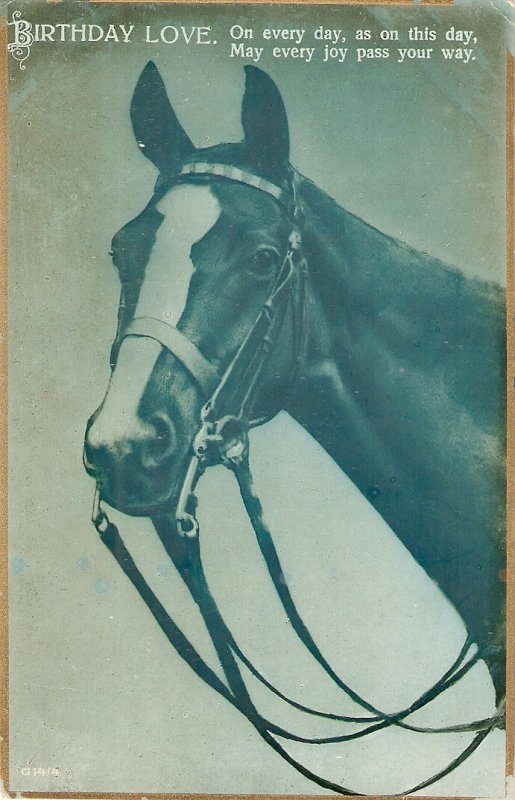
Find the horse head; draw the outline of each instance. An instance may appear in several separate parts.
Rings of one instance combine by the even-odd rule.
[[[242,106],[243,142],[196,149],[176,118],[157,68],[150,61],[136,85],[131,107],[131,120],[139,147],[160,171],[153,197],[140,215],[123,227],[113,238],[112,255],[122,286],[117,332],[112,355],[112,372],[105,399],[88,422],[84,459],[87,470],[96,480],[103,498],[118,509],[138,516],[174,508],[192,455],[192,442],[199,425],[201,411],[225,375],[233,385],[223,413],[246,416],[251,425],[271,417],[280,409],[285,390],[291,382],[298,327],[298,253],[294,172],[289,163],[289,137],[287,115],[277,87],[267,75],[255,67],[246,67],[246,86]]]
[[[144,210],[113,237],[112,254],[121,284],[118,325],[111,357],[112,373],[104,400],[87,424],[84,454],[86,468],[97,484],[97,497],[128,514],[150,516],[166,549],[189,588],[205,620],[231,690],[201,669],[151,594],[98,502],[94,516],[95,526],[177,650],[206,681],[245,713],[269,744],[285,755],[252,707],[231,654],[238,648],[212,597],[203,571],[195,524],[195,485],[206,466],[220,462],[232,467],[277,594],[298,637],[333,681],[385,725],[397,722],[349,690],[325,660],[295,607],[251,483],[246,457],[247,431],[285,408],[340,466],[462,615],[469,635],[453,668],[431,689],[441,691],[480,659],[487,661],[500,705],[494,716],[472,724],[467,730],[478,731],[471,745],[443,771],[415,788],[423,788],[461,763],[501,718],[504,689],[503,488],[502,418],[503,367],[500,358],[504,334],[502,295],[498,287],[476,281],[378,231],[343,208],[290,166],[288,120],[278,88],[264,72],[247,66],[242,112],[243,142],[196,149],[177,120],[156,67],[150,62],[140,77],[132,100],[131,118],[138,145],[160,172],[154,193]],[[324,787],[339,791],[343,788],[314,775],[285,754],[287,760]],[[456,672],[474,640],[478,653]],[[171,521],[181,536],[169,536]]]

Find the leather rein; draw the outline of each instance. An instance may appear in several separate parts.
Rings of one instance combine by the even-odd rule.
[[[131,581],[177,652],[203,680],[246,716],[266,742],[298,771],[321,786],[344,795],[361,794],[312,772],[294,759],[274,737],[280,736],[291,741],[319,744],[349,741],[393,725],[418,733],[446,733],[475,732],[473,740],[447,767],[402,794],[421,790],[451,772],[471,754],[502,718],[502,708],[489,718],[466,724],[433,728],[413,726],[404,720],[459,681],[481,658],[480,652],[470,653],[473,643],[468,637],[455,661],[443,676],[411,705],[393,714],[384,713],[352,690],[333,669],[320,651],[299,612],[284,580],[282,567],[253,484],[249,463],[248,430],[268,418],[252,416],[261,376],[278,340],[287,311],[291,307],[293,323],[293,362],[290,386],[294,386],[302,369],[306,346],[306,286],[308,270],[302,249],[297,173],[292,174],[290,203],[286,193],[276,185],[231,165],[191,162],[168,186],[197,177],[213,177],[243,183],[272,196],[286,212],[292,223],[287,252],[276,275],[268,298],[229,365],[221,376],[192,341],[176,328],[160,320],[147,317],[134,318],[117,338],[114,349],[128,336],[153,338],[179,360],[208,399],[201,411],[199,428],[192,442],[192,454],[182,485],[175,514],[157,513],[152,519],[166,549],[199,608],[211,637],[227,680],[227,687],[197,652],[168,614],[148,585],[126,548],[117,527],[111,522],[102,506],[100,492],[96,488],[92,520],[101,538]],[[368,713],[361,716],[334,714],[300,704],[285,695],[269,682],[240,649],[224,620],[209,589],[202,565],[195,489],[200,478],[209,467],[221,463],[235,474],[242,499],[279,598],[296,634],[320,666],[345,695]],[[314,716],[362,725],[358,731],[337,736],[315,738],[298,736],[262,717],[252,702],[241,675],[238,661],[243,663],[257,680],[292,707]]]

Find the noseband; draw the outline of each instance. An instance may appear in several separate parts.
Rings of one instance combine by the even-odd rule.
[[[253,487],[248,458],[248,429],[268,419],[254,416],[254,406],[262,372],[278,340],[288,306],[292,308],[294,342],[290,385],[294,386],[301,370],[306,343],[305,298],[307,267],[302,251],[297,193],[297,174],[293,173],[290,202],[282,189],[264,179],[229,165],[194,162],[185,165],[180,173],[165,187],[202,177],[212,177],[238,182],[269,194],[284,208],[292,223],[287,252],[277,273],[266,301],[234,357],[221,375],[192,341],[176,328],[158,319],[143,317],[133,319],[124,331],[119,330],[113,350],[127,337],[141,337],[155,339],[182,364],[207,399],[201,411],[199,428],[192,442],[192,454],[183,482],[175,515],[158,514],[153,520],[165,547],[198,606],[211,637],[227,681],[223,682],[202,658],[173,621],[146,582],[126,548],[117,528],[102,509],[98,487],[95,495],[93,522],[102,539],[137,590],[175,650],[204,681],[246,716],[264,740],[300,773],[325,788],[343,795],[354,795],[358,793],[315,774],[294,758],[275,737],[311,744],[324,744],[351,741],[392,725],[419,733],[475,733],[473,740],[446,768],[402,794],[419,791],[453,771],[475,750],[492,729],[502,722],[503,709],[499,708],[494,716],[467,724],[434,728],[417,727],[405,721],[409,716],[432,701],[464,676],[481,658],[480,652],[471,655],[472,641],[468,637],[456,660],[445,674],[409,707],[392,714],[382,712],[351,689],[339,676],[323,656],[299,612],[289,591],[271,534],[264,521],[261,504]],[[302,705],[289,698],[266,679],[241,650],[224,620],[208,587],[201,560],[198,523],[195,514],[197,499],[194,493],[199,479],[207,468],[222,463],[235,474],[243,501],[276,591],[295,633],[330,679],[353,701],[368,713],[364,716],[354,717],[329,713]],[[357,724],[360,730],[342,735],[322,738],[299,736],[265,719],[254,706],[241,675],[238,661],[242,662],[257,680],[284,702],[308,715]]]

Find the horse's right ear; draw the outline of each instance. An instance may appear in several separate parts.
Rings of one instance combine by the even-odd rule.
[[[149,61],[141,74],[136,86],[132,99],[130,113],[135,136],[142,153],[153,162],[160,172],[173,172],[195,148],[180,124],[169,101],[163,81],[154,63]]]
[[[261,169],[268,166],[274,169],[286,167],[289,157],[289,132],[287,116],[280,93],[275,83],[265,72],[254,66],[245,66],[246,84],[242,107],[242,125],[245,136],[245,144],[249,160]]]

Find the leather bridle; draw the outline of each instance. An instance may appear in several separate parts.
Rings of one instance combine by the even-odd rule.
[[[118,336],[112,351],[117,352],[122,340],[128,337],[142,337],[156,340],[179,361],[195,381],[204,397],[209,398],[202,408],[199,429],[192,442],[193,454],[184,478],[176,511],[177,529],[180,535],[193,536],[198,534],[198,524],[191,510],[195,504],[192,495],[198,480],[207,467],[233,459],[245,445],[248,429],[265,421],[265,417],[253,418],[252,414],[261,376],[269,357],[274,351],[289,303],[292,309],[294,352],[289,386],[293,386],[300,371],[305,348],[306,330],[304,323],[305,286],[307,275],[307,264],[303,255],[299,224],[300,212],[297,196],[297,175],[292,173],[291,194],[265,179],[231,165],[193,161],[184,166],[179,174],[167,182],[160,195],[169,190],[172,186],[200,178],[214,178],[244,184],[269,195],[278,203],[291,221],[291,230],[288,240],[288,249],[274,279],[269,295],[251,328],[224,373],[220,375],[196,345],[175,326],[153,317],[135,317]]]
[[[184,477],[175,514],[169,516],[157,509],[154,522],[169,553],[203,615],[228,682],[229,689],[203,660],[172,620],[146,582],[125,547],[117,528],[107,517],[98,488],[95,494],[93,522],[102,539],[142,597],[168,639],[180,655],[204,681],[245,714],[268,744],[300,772],[323,787],[345,795],[358,793],[313,773],[294,759],[274,737],[317,744],[352,740],[392,725],[421,733],[474,732],[475,736],[467,748],[445,768],[429,779],[402,793],[407,794],[425,788],[453,770],[471,754],[502,718],[502,707],[492,717],[467,724],[434,728],[417,727],[404,721],[415,711],[429,703],[465,675],[481,658],[481,653],[470,654],[472,642],[468,637],[457,659],[442,678],[407,708],[393,714],[386,714],[353,691],[337,674],[323,656],[304,622],[284,581],[282,568],[269,530],[264,521],[260,502],[254,490],[249,465],[248,429],[267,420],[256,416],[254,408],[262,374],[279,338],[288,307],[292,310],[294,342],[290,385],[294,386],[302,370],[307,340],[305,310],[307,267],[302,248],[297,174],[292,172],[289,193],[262,178],[230,165],[193,162],[184,166],[180,174],[166,184],[166,190],[174,184],[206,177],[239,182],[269,194],[282,206],[291,221],[288,249],[275,277],[267,299],[241,345],[221,376],[196,345],[179,330],[161,320],[147,317],[133,319],[124,330],[119,330],[113,350],[117,350],[125,337],[143,337],[155,339],[183,365],[207,400],[201,410],[199,428],[192,442],[192,455]],[[328,713],[299,704],[284,695],[264,677],[240,649],[225,622],[208,587],[201,561],[195,490],[200,477],[209,467],[221,463],[235,474],[243,501],[275,588],[296,634],[325,672],[342,691],[367,712],[367,716],[354,717]],[[237,659],[242,662],[259,681],[288,704],[308,714],[366,726],[356,732],[325,738],[299,737],[263,718],[252,703],[240,674]],[[195,563],[195,580],[184,565]]]

